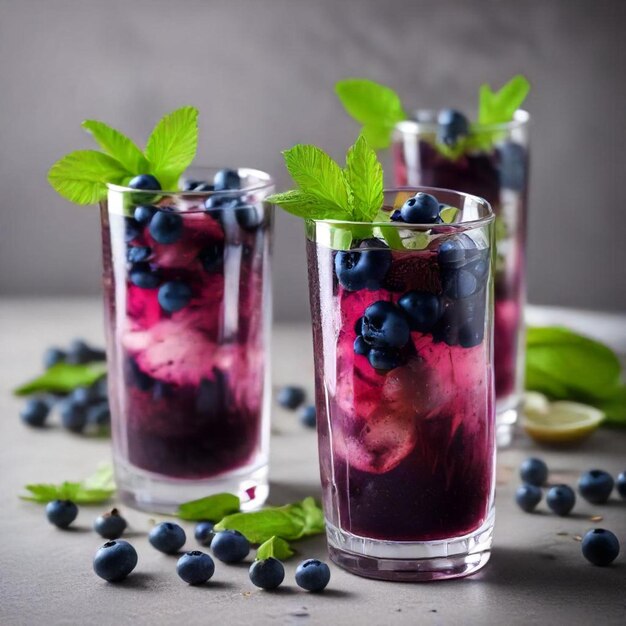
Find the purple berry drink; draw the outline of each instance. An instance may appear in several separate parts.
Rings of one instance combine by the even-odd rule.
[[[269,261],[272,214],[263,200],[272,188],[271,178],[254,170],[202,172],[215,180],[218,192],[202,179],[185,183],[187,191],[155,195],[110,185],[107,203],[102,204],[105,299],[108,337],[113,443],[118,486],[123,499],[141,508],[168,512],[180,503],[220,491],[239,493],[249,506],[259,506],[267,495],[268,411],[270,292]]]
[[[397,580],[428,580],[466,575],[483,566],[489,556],[493,515],[495,435],[491,334],[492,324],[491,244],[493,216],[486,202],[472,196],[429,188],[385,192],[386,209],[396,209],[387,225],[309,221],[307,245],[314,342],[320,466],[330,552],[334,561],[352,572],[369,577]],[[415,222],[424,213],[419,190],[432,195],[433,214],[424,225]],[[350,232],[349,245],[340,233]]]
[[[393,151],[395,182],[399,185],[425,185],[458,190],[484,198],[490,203],[496,216],[495,229],[497,250],[494,279],[495,287],[494,337],[495,381],[500,442],[507,443],[511,435],[511,425],[515,422],[523,384],[523,308],[525,300],[525,266],[528,172],[528,113],[519,110],[511,122],[471,131],[467,149],[455,150],[442,145],[441,126],[437,124],[437,113],[423,111],[416,115],[417,120],[398,123],[394,134]]]

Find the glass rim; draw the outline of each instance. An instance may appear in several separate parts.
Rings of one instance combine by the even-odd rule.
[[[517,109],[514,114],[513,120],[506,122],[481,125],[477,124],[471,126],[469,135],[479,135],[483,133],[515,129],[530,124],[531,115],[524,109]],[[394,130],[406,134],[419,134],[427,132],[436,132],[438,128],[437,121],[420,121],[411,119],[407,119],[399,122],[394,126]],[[434,118],[441,109],[415,109],[419,113],[433,114]]]
[[[450,232],[450,230],[467,230],[477,228],[492,223],[495,219],[495,214],[489,202],[483,198],[472,194],[449,189],[424,186],[399,186],[382,190],[384,194],[410,191],[415,193],[424,192],[437,196],[437,192],[449,193],[454,194],[464,199],[469,199],[486,210],[486,215],[482,216],[477,219],[471,219],[447,224],[392,222],[394,221],[362,221],[327,219],[320,219],[306,218],[306,222],[317,224],[328,224],[334,226],[356,227],[360,226],[375,227],[391,227],[401,230],[417,230],[421,231],[428,230],[438,232]]]
[[[242,176],[253,176],[260,180],[257,184],[252,185],[238,189],[222,190],[194,191],[174,190],[176,191],[162,190],[142,190],[112,183],[105,183],[108,191],[112,191],[120,193],[142,193],[167,196],[199,197],[220,196],[232,197],[258,191],[269,190],[275,186],[274,180],[269,173],[253,168],[242,167],[238,168],[233,168]],[[225,167],[209,166],[193,166],[188,169],[194,171],[216,172]]]

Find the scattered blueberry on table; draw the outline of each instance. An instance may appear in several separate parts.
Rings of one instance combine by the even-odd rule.
[[[315,405],[309,405],[302,408],[299,415],[300,422],[307,428],[316,428],[316,421],[317,417]]]
[[[46,506],[46,515],[49,522],[59,528],[64,529],[68,528],[78,515],[78,508],[76,504],[69,500],[52,500]]]
[[[607,502],[614,487],[614,479],[610,474],[604,471],[596,469],[592,469],[582,474],[578,483],[578,489],[580,494],[584,499],[593,504],[603,504]]]
[[[618,493],[622,498],[626,499],[626,471],[619,473],[616,482],[616,486]]]
[[[195,550],[184,553],[178,560],[176,570],[178,575],[182,580],[191,585],[197,585],[205,583],[213,576],[215,569],[214,561],[209,555],[200,551]]]
[[[250,544],[247,538],[239,532],[235,530],[224,530],[215,534],[211,544],[211,548],[213,553],[216,558],[225,563],[236,563],[241,561],[246,558],[250,551]]]
[[[520,477],[523,482],[540,487],[546,483],[548,476],[548,468],[546,464],[543,460],[532,457],[525,460],[520,467]]]
[[[532,512],[542,499],[542,492],[540,487],[530,484],[524,484],[519,487],[516,492],[515,497],[516,502],[520,508],[526,512]]]
[[[109,512],[105,513],[97,518],[94,523],[94,530],[102,537],[110,540],[119,538],[123,533],[127,526],[126,520],[121,516],[116,508],[114,508]]]
[[[285,576],[285,572],[284,567],[280,561],[272,557],[256,561],[249,567],[249,576],[252,583],[261,589],[270,590],[278,588],[283,581]]]
[[[303,388],[296,386],[285,386],[279,390],[277,397],[277,401],[280,406],[287,409],[294,410],[298,408],[304,401],[306,396],[305,391]]]
[[[38,398],[31,398],[26,401],[26,403],[20,413],[20,416],[23,422],[28,425],[34,427],[42,427],[44,426],[50,412],[50,407],[48,403],[42,399]]]
[[[576,497],[572,488],[567,485],[562,484],[560,485],[555,485],[548,490],[546,496],[546,502],[548,506],[556,515],[565,516],[571,512],[575,505]]]
[[[608,530],[600,528],[596,528],[587,532],[583,539],[581,546],[583,556],[590,562],[597,566],[606,566],[613,562],[619,554],[620,550],[620,544],[615,534]]]
[[[136,566],[138,561],[137,552],[131,544],[123,540],[114,540],[106,542],[97,552],[93,560],[93,569],[98,576],[109,582],[117,582],[122,580],[128,576]]]
[[[316,559],[307,559],[299,564],[297,568],[295,577],[297,585],[308,591],[315,592],[321,592],[327,585],[330,579],[330,570],[327,564]]]
[[[152,528],[148,536],[149,542],[154,548],[166,554],[175,554],[182,548],[186,540],[186,535],[184,529],[177,524],[170,522],[163,522]]]
[[[205,546],[210,546],[215,535],[213,530],[214,526],[214,523],[207,521],[201,521],[196,524],[194,533],[194,537],[199,544]]]

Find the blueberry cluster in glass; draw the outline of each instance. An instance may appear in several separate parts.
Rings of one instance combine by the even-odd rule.
[[[125,226],[129,281],[141,289],[158,289],[158,303],[165,312],[174,313],[186,307],[192,298],[192,288],[181,279],[163,281],[158,268],[151,260],[153,252],[150,246],[130,245],[147,229],[153,240],[159,244],[170,245],[179,241],[183,235],[184,225],[183,216],[173,207],[152,205],[159,196],[139,192],[131,195],[131,201],[136,202],[133,217],[125,217]],[[248,204],[240,197],[241,180],[237,170],[223,169],[216,173],[212,185],[205,181],[185,180],[183,187],[184,192],[221,192],[210,196],[204,202],[204,210],[224,226],[224,210],[231,211],[241,229],[252,231],[259,227],[263,218],[254,206]],[[198,254],[204,270],[212,274],[220,269],[223,262],[223,242],[213,242]],[[129,181],[129,187],[145,192],[162,190],[159,182],[153,175],[140,175]],[[228,191],[238,192],[236,196],[227,194]]]
[[[379,300],[368,306],[355,325],[356,338],[353,349],[356,354],[367,357],[372,367],[381,371],[389,371],[401,365],[412,350],[411,332],[432,334],[434,341],[469,348],[480,344],[484,336],[485,306],[485,289],[489,272],[489,249],[480,249],[470,236],[462,233],[448,238],[439,246],[436,255],[440,288],[439,293],[417,290],[405,291],[396,303],[385,300]],[[365,249],[336,252],[335,270],[340,286],[349,291],[386,289],[393,291],[395,286],[389,277],[394,261],[393,253],[377,240],[365,240],[361,244]],[[440,222],[441,205],[433,195],[419,192],[403,204],[396,221],[425,224]],[[407,251],[399,257],[422,254]],[[379,248],[367,250],[375,244]]]

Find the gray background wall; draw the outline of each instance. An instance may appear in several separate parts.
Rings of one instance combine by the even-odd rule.
[[[79,127],[84,117],[103,119],[141,141],[161,114],[186,103],[201,108],[200,163],[250,165],[273,172],[280,188],[289,184],[278,152],[299,141],[315,142],[339,158],[356,135],[356,127],[344,114],[331,91],[335,81],[348,75],[366,76],[395,86],[408,106],[456,106],[473,114],[478,85],[485,80],[497,86],[517,72],[525,72],[534,84],[527,106],[534,116],[529,265],[530,300],[537,303],[572,305],[593,309],[626,309],[626,223],[622,188],[626,166],[626,79],[626,3],[621,0],[307,0],[99,0],[0,0],[0,292],[4,294],[96,294],[99,290],[99,228],[96,208],[69,206],[48,187],[45,178],[48,167],[65,152],[92,146]],[[277,318],[296,319],[307,316],[306,279],[301,223],[281,213],[277,219],[275,258]]]

